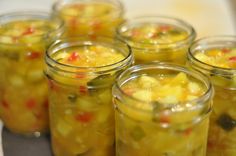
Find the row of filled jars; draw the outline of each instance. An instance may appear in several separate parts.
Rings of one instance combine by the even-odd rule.
[[[6,127],[11,131],[18,134],[39,136],[49,130],[48,117],[49,113],[52,147],[55,156],[195,156],[236,156],[236,110],[234,105],[236,101],[236,37],[230,36],[218,36],[201,39],[194,42],[196,35],[194,28],[187,23],[179,19],[159,16],[146,17],[124,20],[122,3],[114,0],[75,0],[55,2],[52,14],[37,12],[21,12],[5,14],[0,16],[0,115]]]

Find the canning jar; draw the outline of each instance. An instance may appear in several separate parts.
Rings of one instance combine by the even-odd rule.
[[[55,156],[76,156],[80,155],[97,156],[109,156],[114,155],[114,113],[112,105],[111,91],[111,87],[115,79],[116,75],[133,63],[133,58],[130,47],[126,44],[120,41],[109,38],[101,37],[92,40],[90,37],[84,37],[82,38],[76,38],[64,39],[57,41],[48,49],[46,59],[47,67],[46,72],[48,79],[50,88],[49,92],[50,116],[50,121],[52,145]]]
[[[17,12],[5,14],[0,16],[0,70],[1,74],[0,79],[0,91],[1,95],[0,108],[0,115],[6,127],[13,132],[26,135],[40,135],[41,132],[48,132],[48,112],[47,89],[47,82],[43,73],[43,57],[47,47],[50,42],[61,34],[63,30],[63,22],[59,19],[55,18],[51,18],[49,13],[30,11]]]
[[[209,76],[214,86],[215,90],[215,95],[213,101],[214,105],[213,107],[213,111],[210,117],[210,125],[209,132],[208,145],[207,156],[232,156],[236,155],[236,107],[235,109],[236,101],[236,36],[214,36],[201,39],[195,42],[190,48],[188,55],[188,66],[195,70],[201,71]]]
[[[65,22],[67,27],[66,31],[65,36],[75,36],[88,35],[95,36],[99,35],[106,36],[114,36],[115,29],[123,20],[124,9],[122,4],[121,4],[119,0],[85,0],[87,1],[81,0],[63,0],[56,2],[53,6],[53,14],[62,18]]]
[[[208,79],[200,73],[190,71],[185,68],[173,64],[163,63],[148,63],[150,64],[137,65],[127,69],[118,77],[113,89],[113,99],[115,108],[116,140],[116,156],[159,156],[163,155],[180,156],[205,156],[206,152],[207,139],[209,115],[212,108],[212,96],[213,92],[212,87]]]
[[[120,25],[117,29],[117,37],[127,42],[132,48],[134,53],[135,59],[136,64],[144,63],[152,61],[163,61],[172,62],[180,64],[184,64],[186,61],[186,56],[187,50],[190,45],[195,38],[196,34],[194,28],[190,25],[182,20],[170,17],[160,16],[146,16],[142,17],[135,18],[128,20]]]

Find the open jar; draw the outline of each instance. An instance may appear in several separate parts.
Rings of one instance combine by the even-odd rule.
[[[146,16],[140,17],[128,20],[120,25],[117,29],[117,37],[127,42],[132,48],[134,53],[135,59],[136,64],[144,63],[154,61],[163,61],[172,62],[180,64],[184,64],[186,61],[186,56],[187,50],[190,45],[193,41],[195,39],[196,35],[195,31],[192,26],[182,20],[170,17],[160,16]]]
[[[0,16],[0,74],[1,72],[0,81],[0,91],[1,95],[0,108],[0,115],[6,127],[13,132],[26,135],[40,135],[40,133],[48,132],[48,108],[47,83],[43,73],[44,64],[43,59],[46,49],[50,42],[59,36],[63,30],[63,22],[57,18],[51,18],[49,13],[29,11],[21,12],[17,12],[6,14]]]
[[[232,156],[236,154],[236,140],[234,139],[236,135],[236,107],[235,109],[236,100],[235,96],[236,92],[236,36],[214,36],[201,39],[197,41],[191,46],[188,54],[188,58],[187,65],[191,68],[195,70],[200,71],[208,75],[215,88],[215,95],[213,101],[214,105],[213,108],[213,112],[210,117],[210,123],[208,143],[208,148],[207,155],[210,156]]]
[[[53,6],[53,14],[61,18],[65,21],[67,29],[66,28],[65,36],[76,36],[87,35],[96,36],[100,35],[105,36],[110,36],[110,37],[114,36],[115,30],[115,29],[119,23],[120,24],[123,20],[124,9],[122,4],[117,0],[85,0],[87,1],[79,0],[64,0],[56,2]]]
[[[190,71],[185,68],[176,65],[165,63],[152,63],[150,64],[137,65],[127,69],[118,77],[113,89],[113,99],[115,108],[116,138],[116,155],[128,156],[132,155],[139,156],[149,155],[150,156],[164,155],[179,156],[188,156],[192,155],[201,156],[205,156],[206,151],[209,115],[212,108],[212,98],[213,90],[208,78],[200,73]]]
[[[99,156],[109,156],[114,155],[114,113],[112,105],[111,87],[114,82],[117,75],[133,63],[133,56],[130,47],[123,42],[113,39],[100,37],[95,39],[87,38],[74,38],[57,41],[48,49],[46,59],[47,67],[46,72],[48,79],[50,88],[49,92],[50,118],[52,145],[55,156],[76,156],[80,155]]]

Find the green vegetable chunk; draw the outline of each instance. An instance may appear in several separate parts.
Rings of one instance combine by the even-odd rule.
[[[132,138],[136,141],[140,141],[141,139],[145,137],[145,133],[141,127],[137,126],[135,127],[134,128],[131,132],[130,134]]]
[[[220,116],[217,121],[217,123],[220,127],[226,131],[230,131],[233,130],[236,125],[236,120],[235,120],[230,116],[227,114],[224,114],[220,115]]]
[[[102,75],[95,78],[89,81],[87,84],[89,87],[90,88],[94,88],[103,87],[111,85],[114,81],[115,78],[113,78],[115,77],[109,74],[104,74],[106,75]]]
[[[75,103],[77,100],[78,96],[77,95],[72,93],[73,94],[69,94],[68,96],[68,100],[72,103]]]

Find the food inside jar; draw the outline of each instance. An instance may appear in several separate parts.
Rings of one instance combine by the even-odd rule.
[[[151,21],[147,22],[132,23],[132,21],[128,22],[124,24],[119,27],[118,36],[127,42],[133,49],[135,59],[135,63],[138,64],[147,63],[151,61],[156,61],[173,62],[179,64],[185,64],[186,60],[186,55],[187,49],[192,41],[191,37],[195,36],[189,32],[181,27],[174,25],[166,23],[156,22],[156,23]]]
[[[236,77],[234,73],[236,69],[236,63],[235,59],[236,55],[236,48],[233,46],[229,46],[225,43],[226,46],[221,46],[217,47],[217,46],[204,49],[196,50],[193,56],[199,61],[209,68],[208,73],[206,70],[202,70],[202,72],[206,72],[209,76],[214,86],[215,90],[215,94],[213,103],[214,103],[213,111],[210,117],[210,122],[208,142],[207,155],[212,156],[216,156],[220,155],[229,156],[235,155],[236,151],[235,148],[236,143],[235,139],[231,139],[236,135],[236,110],[234,107],[236,100],[235,96],[236,92],[235,93],[236,83]]]
[[[51,109],[50,113],[53,151],[56,156],[76,156],[80,155],[93,156],[109,156],[114,155],[114,120],[111,97],[111,87],[117,75],[116,71],[96,73],[101,67],[105,68],[114,65],[118,62],[120,62],[126,58],[119,49],[101,45],[84,45],[86,46],[69,47],[58,51],[52,55],[52,58],[59,63],[69,67],[76,67],[73,76],[68,78],[62,78],[63,76],[57,76],[52,74],[53,80],[51,80],[50,103]]]
[[[151,121],[156,120],[165,122],[166,121],[171,120],[171,116],[170,116],[164,114],[156,118],[155,111],[157,112],[164,108],[164,107],[169,108],[173,107],[172,111],[182,109],[190,107],[194,107],[194,102],[192,105],[191,103],[185,104],[189,101],[193,101],[197,99],[203,95],[206,89],[203,84],[202,84],[197,81],[189,78],[185,73],[181,72],[175,76],[171,75],[161,75],[155,76],[143,75],[135,79],[129,81],[122,86],[122,89],[124,93],[140,101],[136,103],[131,104],[138,109],[142,109],[148,111],[153,111],[153,114],[146,115],[147,119],[151,119]],[[142,117],[136,113],[134,114],[128,114],[135,118],[139,118],[142,120],[146,119],[142,116]],[[175,120],[173,117],[173,121],[176,122],[184,121],[184,117],[181,119],[177,117]],[[132,109],[127,109],[128,113],[132,113],[128,111]],[[187,119],[191,116],[186,116]],[[132,111],[135,112],[137,111]]]
[[[185,40],[188,36],[189,35],[187,31],[185,30],[176,26],[168,24],[154,23],[155,24],[149,23],[142,23],[140,24],[132,27],[122,32],[121,33],[122,38],[123,37],[130,42],[135,42],[133,43],[134,45],[136,41],[138,43],[151,44],[168,44],[177,42]]]
[[[0,25],[0,71],[3,71],[4,79],[2,80],[3,86],[2,100],[0,102],[0,113],[6,127],[13,132],[25,135],[31,135],[48,132],[48,108],[47,85],[43,71],[44,65],[43,60],[45,49],[48,44],[46,37],[49,32],[56,30],[59,26],[53,22],[42,19],[23,19],[21,20],[14,20]]]
[[[122,10],[118,6],[107,3],[91,2],[78,3],[74,2],[76,3],[69,3],[62,6],[58,8],[57,12],[57,16],[59,16],[65,20],[68,30],[67,28],[66,34],[67,36],[86,35],[104,35],[113,36],[115,31],[114,31],[116,26],[120,23],[122,22]]]
[[[200,106],[197,100],[206,93],[206,87],[203,83],[187,74],[182,72],[174,74],[144,74],[140,76],[132,78],[122,84],[121,88],[124,94],[129,97],[127,100],[116,101],[117,108],[116,111],[116,139],[117,155],[128,156],[132,155],[141,156],[145,155],[154,156],[158,155],[185,156],[204,156],[206,147],[208,124],[208,120],[194,122],[194,118],[202,114],[202,109],[198,111],[196,105]]]

